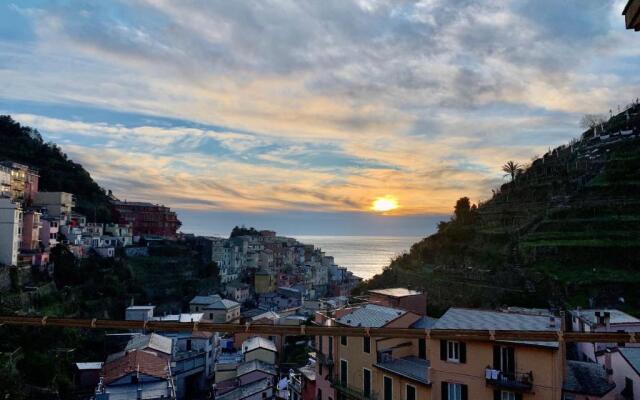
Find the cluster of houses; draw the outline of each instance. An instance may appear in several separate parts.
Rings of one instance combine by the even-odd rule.
[[[303,300],[312,300],[328,297],[347,296],[362,280],[344,267],[336,265],[334,258],[313,245],[300,243],[296,239],[277,235],[275,231],[263,230],[250,235],[233,236],[229,238],[211,237],[198,237],[194,239],[205,262],[215,262],[218,266],[220,281],[224,288],[225,294],[231,299],[244,304],[250,302],[257,303],[258,307],[265,310],[278,311],[302,307]]]
[[[508,341],[448,340],[433,339],[429,333],[440,330],[551,332],[573,331],[584,332],[640,332],[640,319],[615,309],[577,309],[558,316],[545,309],[505,308],[494,310],[451,308],[438,318],[427,316],[427,298],[425,293],[404,288],[371,290],[354,302],[342,297],[309,301],[308,310],[314,309],[311,323],[302,311],[281,313],[272,311],[244,312],[238,302],[215,295],[193,297],[185,314],[154,316],[154,306],[132,306],[126,309],[127,320],[190,322],[209,321],[234,324],[298,325],[308,323],[320,326],[379,328],[401,328],[425,333],[423,338],[352,336],[299,336],[289,340],[278,335],[241,333],[165,332],[133,332],[121,351],[111,355],[103,362],[77,363],[78,380],[95,386],[95,400],[129,399],[180,399],[207,394],[209,398],[227,400],[261,399],[309,400],[367,399],[374,400],[468,400],[472,399],[627,400],[640,399],[640,346],[633,343],[565,343],[515,340]],[[285,355],[302,350],[308,357],[294,365]]]
[[[175,238],[180,223],[175,214],[166,207],[149,203],[119,201],[112,197],[112,206],[118,222],[105,224],[92,222],[88,222],[85,216],[74,211],[75,199],[72,193],[39,191],[39,172],[29,166],[10,161],[1,161],[0,166],[0,265],[21,267],[30,266],[49,267],[50,249],[62,242],[79,258],[85,257],[93,252],[104,257],[114,257],[116,248],[130,246],[145,237]]]

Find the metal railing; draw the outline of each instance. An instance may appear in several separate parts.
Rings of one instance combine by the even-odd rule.
[[[485,376],[487,384],[489,384],[499,388],[520,391],[530,391],[533,386],[533,372],[504,372],[488,368],[485,371]]]
[[[390,338],[421,338],[478,341],[508,341],[519,340],[549,342],[624,343],[635,343],[640,341],[640,334],[633,332],[594,332],[538,331],[443,329],[378,328],[349,327],[339,326],[311,326],[305,325],[295,326],[259,324],[244,324],[200,322],[138,321],[60,318],[44,316],[25,317],[13,316],[0,316],[0,324],[45,327],[67,327],[71,328],[145,330],[192,332],[198,331],[209,332],[243,333],[294,336],[303,335],[338,336]]]
[[[367,396],[363,389],[354,386],[342,381],[339,375],[330,375],[329,378],[332,387],[349,399],[362,400],[377,400],[377,396],[372,390]]]

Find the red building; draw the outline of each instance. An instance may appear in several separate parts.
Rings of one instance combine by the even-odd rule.
[[[176,232],[182,223],[178,220],[176,213],[171,211],[169,207],[161,205],[143,202],[112,201],[112,202],[119,224],[131,224],[134,236],[143,235],[159,236],[166,238],[176,238]]]

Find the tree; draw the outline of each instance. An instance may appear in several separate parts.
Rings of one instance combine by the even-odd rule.
[[[68,285],[74,285],[81,281],[74,254],[69,250],[67,246],[59,244],[52,248],[50,258],[54,265],[54,279],[58,288]]]
[[[516,176],[523,172],[524,169],[523,169],[522,165],[521,165],[516,162],[510,160],[502,166],[502,171],[506,173],[505,176],[511,176],[511,181],[515,181]]]
[[[599,125],[606,123],[607,119],[605,115],[601,114],[585,114],[580,121],[580,127],[584,129],[592,129]]]
[[[454,210],[454,216],[453,220],[459,224],[464,225],[470,224],[474,222],[477,211],[477,206],[474,204],[472,205],[468,197],[461,197],[456,203]]]

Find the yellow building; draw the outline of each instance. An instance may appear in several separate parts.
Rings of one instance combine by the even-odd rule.
[[[275,278],[267,271],[261,269],[256,272],[254,278],[254,289],[256,294],[260,294],[269,293],[274,291],[276,286]]]
[[[557,342],[491,342],[448,340],[430,340],[428,348],[432,386],[432,398],[451,400],[477,399],[522,400],[535,399],[556,400],[561,399],[563,382],[564,352]],[[435,323],[433,329],[492,330],[559,331],[561,322],[559,318],[542,315],[451,308]]]
[[[410,381],[411,377],[395,374],[384,368],[390,366],[389,362],[409,357],[406,362],[414,362],[424,374],[426,381],[427,366],[427,360],[419,360],[412,355],[418,352],[418,340],[401,338],[341,337],[337,337],[332,340],[336,347],[334,352],[335,367],[331,377],[332,386],[335,390],[337,399],[356,398],[362,398],[371,399],[379,396],[384,389],[381,384],[383,380],[383,375],[396,382],[397,389],[403,387],[401,382]],[[416,314],[399,309],[370,304],[357,308],[335,320],[336,325],[356,327],[384,327],[407,328],[421,318]],[[414,382],[414,387],[425,395],[425,386]]]

